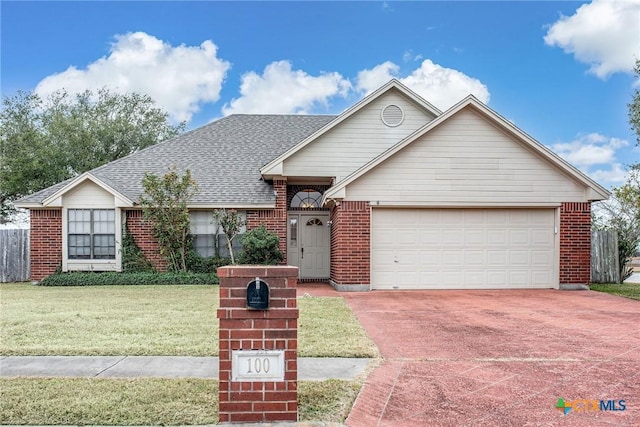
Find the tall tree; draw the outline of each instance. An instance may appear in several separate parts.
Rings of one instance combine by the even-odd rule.
[[[0,113],[0,222],[13,212],[12,202],[21,197],[82,173],[176,135],[184,130],[185,124],[173,125],[169,122],[168,114],[157,107],[149,96],[134,93],[128,94],[118,94],[104,88],[94,92],[90,91],[73,95],[61,90],[44,99],[34,92],[18,92],[11,96],[3,97]]]

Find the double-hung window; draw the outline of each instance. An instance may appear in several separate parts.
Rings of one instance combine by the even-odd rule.
[[[111,209],[68,209],[68,259],[115,259],[115,210]]]

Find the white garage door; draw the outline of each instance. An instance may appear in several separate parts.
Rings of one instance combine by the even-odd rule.
[[[548,288],[557,287],[554,209],[385,209],[380,208],[372,210],[371,256],[371,285],[373,289],[481,289],[510,288]]]

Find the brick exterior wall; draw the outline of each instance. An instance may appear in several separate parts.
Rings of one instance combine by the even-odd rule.
[[[297,421],[297,330],[299,311],[297,307],[296,291],[298,271],[297,267],[279,266],[260,267],[250,266],[229,266],[219,268],[217,272],[220,279],[220,302],[217,314],[219,321],[219,423],[252,422]],[[284,350],[284,380],[262,381],[233,381],[232,375],[233,350]],[[268,310],[250,310],[246,308],[247,298],[247,284],[257,277],[267,282],[270,290]]]
[[[287,255],[287,183],[283,180],[275,180],[273,183],[273,189],[276,193],[276,206],[275,210],[248,210],[246,214],[247,216],[247,229],[251,230],[258,227],[262,224],[271,232],[277,235],[279,239],[279,246],[284,255],[284,259],[283,263],[286,263]]]
[[[357,201],[343,201],[339,206],[335,206],[331,213],[331,252],[330,256],[331,282],[336,285],[370,285],[370,231],[371,209],[367,202]]]
[[[562,203],[560,211],[560,253],[559,280],[560,284],[588,284],[590,281],[590,270],[591,230],[591,202],[586,202],[580,203],[574,202],[569,203]]]
[[[62,261],[62,209],[48,210],[42,210],[30,209],[30,271],[32,281],[37,282],[54,273],[61,267]]]
[[[153,235],[152,225],[143,219],[143,212],[140,210],[128,210],[126,213],[126,222],[128,230],[133,236],[136,243],[140,248],[145,256],[158,271],[166,271],[168,264],[166,260],[159,252],[157,240]]]

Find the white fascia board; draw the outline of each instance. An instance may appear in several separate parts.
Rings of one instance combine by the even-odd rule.
[[[131,207],[135,204],[131,200],[97,178],[89,172],[85,172],[72,180],[72,181],[59,190],[42,201],[42,207],[62,207],[62,196],[74,188],[87,180],[89,180],[114,196],[116,202],[119,207]]]
[[[436,117],[442,114],[440,110],[402,84],[396,78],[391,80],[346,110],[336,118],[308,137],[288,150],[260,169],[262,176],[275,174],[271,171],[279,164],[282,165],[285,160],[325,133],[337,126],[344,121],[391,89],[395,88]],[[281,169],[280,174],[283,174]]]
[[[346,196],[346,188],[342,187],[339,191],[332,192],[331,196],[328,194],[331,189],[331,188],[326,191],[325,192],[322,199],[321,204],[322,206],[326,205],[326,203],[330,201],[330,200],[335,201],[343,200]]]
[[[14,206],[18,208],[25,209],[34,209],[41,208],[42,206],[42,204],[35,202],[26,202],[22,203],[14,203]]]
[[[382,207],[389,208],[393,207],[400,208],[479,208],[557,208],[561,206],[561,203],[549,202],[551,203],[539,202],[530,203],[532,202],[498,202],[494,203],[488,202],[475,202],[471,201],[467,202],[429,202],[431,201],[420,202],[392,201],[386,200],[369,201],[370,207]]]
[[[261,169],[261,175],[266,179],[271,179],[274,177],[283,175],[283,162],[281,161],[275,163],[271,163]]]

